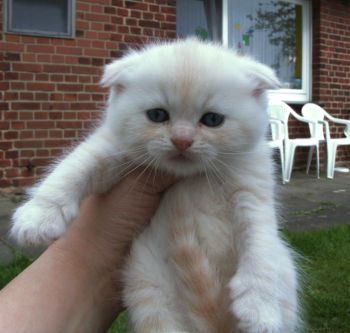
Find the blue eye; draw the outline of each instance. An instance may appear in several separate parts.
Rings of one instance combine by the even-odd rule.
[[[169,120],[170,118],[168,113],[166,110],[159,108],[154,108],[156,109],[151,109],[146,111],[147,116],[152,122],[161,123]]]
[[[208,127],[215,127],[219,126],[224,122],[225,118],[223,115],[216,113],[212,112],[208,112],[203,115],[200,120],[201,123]]]

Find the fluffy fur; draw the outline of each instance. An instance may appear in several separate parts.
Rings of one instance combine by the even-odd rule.
[[[220,46],[193,40],[185,40],[146,47],[106,66],[102,84],[111,88],[104,122],[90,137],[59,163],[43,182],[33,190],[31,199],[15,212],[12,233],[22,243],[36,243],[49,242],[62,234],[72,219],[78,215],[80,202],[89,194],[105,191],[123,175],[138,165],[174,173],[183,179],[167,192],[149,227],[134,242],[125,274],[124,300],[128,308],[133,329],[138,333],[159,333],[181,331],[196,333],[228,333],[232,332],[261,333],[287,333],[297,331],[298,321],[297,276],[291,251],[283,242],[278,233],[274,196],[273,168],[265,137],[268,120],[266,112],[267,101],[265,89],[277,87],[278,82],[272,70],[248,58],[242,57]],[[217,127],[208,127],[198,121],[207,112],[215,112],[226,116],[223,124]],[[170,119],[163,123],[153,123],[146,117],[145,110],[160,108],[169,111]],[[174,137],[191,141],[192,145],[180,153],[171,141]]]

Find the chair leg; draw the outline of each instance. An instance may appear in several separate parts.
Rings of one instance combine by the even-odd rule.
[[[320,176],[320,168],[319,153],[319,146],[317,143],[316,148],[316,154],[317,170],[317,177],[319,180]]]
[[[311,165],[312,159],[314,148],[314,146],[311,146],[309,149],[308,158],[307,163],[306,174],[309,174],[309,170]]]
[[[333,143],[335,144],[330,144],[330,155],[327,150],[327,178],[333,179],[334,177],[334,171],[336,158],[337,148],[337,144]],[[328,158],[329,155],[329,159]]]
[[[295,148],[296,148],[294,145],[290,144],[291,145],[286,145],[286,149],[285,154],[286,155],[285,159],[286,163],[285,181],[288,182],[289,182],[291,177],[293,167]]]
[[[285,159],[283,145],[279,147],[280,153],[281,164],[282,178],[282,182],[284,185],[286,181],[285,180]]]

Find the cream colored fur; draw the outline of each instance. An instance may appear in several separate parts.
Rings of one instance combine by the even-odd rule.
[[[151,224],[134,242],[128,264],[124,274],[125,282],[124,300],[129,312],[132,327],[135,333],[159,333],[181,331],[196,333],[228,333],[232,332],[261,333],[283,333],[296,332],[298,325],[297,275],[291,251],[280,238],[275,208],[273,170],[270,151],[264,138],[268,122],[266,111],[267,102],[265,90],[277,86],[278,82],[272,70],[248,58],[242,57],[222,47],[190,39],[146,47],[106,66],[102,84],[111,88],[104,121],[96,131],[58,164],[50,174],[32,192],[31,199],[14,213],[12,233],[21,243],[47,243],[60,236],[72,219],[78,215],[80,202],[89,194],[105,191],[123,175],[138,165],[168,171],[183,178],[167,192]],[[184,153],[185,159],[178,159],[178,153],[171,141],[171,136],[185,134],[193,139],[193,143]],[[219,127],[208,127],[198,122],[205,112],[216,112],[225,115],[225,122]],[[153,123],[145,116],[145,111],[153,108],[163,108],[169,112],[170,120],[165,123]]]

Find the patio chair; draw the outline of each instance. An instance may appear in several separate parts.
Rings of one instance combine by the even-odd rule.
[[[350,120],[341,119],[333,117],[328,113],[321,107],[313,103],[308,103],[303,106],[302,110],[302,114],[306,117],[315,121],[317,121],[317,124],[315,136],[321,140],[326,142],[327,152],[327,178],[333,179],[334,177],[335,162],[336,160],[337,147],[341,145],[350,145]],[[344,138],[332,138],[330,134],[329,123],[324,118],[338,124],[345,126],[344,131]],[[310,128],[310,133],[315,129]],[[325,130],[325,136],[324,133],[324,128]]]
[[[319,142],[318,138],[313,134],[317,131],[311,131],[311,137],[307,138],[297,138],[293,139],[289,138],[288,125],[288,120],[290,116],[292,116],[299,121],[308,124],[316,129],[317,123],[316,121],[308,119],[298,114],[289,106],[285,103],[281,101],[277,100],[270,100],[269,102],[268,111],[270,118],[282,121],[284,134],[283,133],[285,152],[284,150],[285,160],[285,176],[284,178],[285,182],[289,182],[291,177],[293,167],[295,151],[297,147],[316,147],[317,178],[319,178]],[[311,163],[312,156],[313,155],[309,153],[307,165],[307,173]]]
[[[271,134],[271,138],[268,142],[269,146],[274,149],[279,149],[280,157],[280,161],[282,176],[282,181],[284,185],[285,183],[285,167],[284,146],[284,132],[282,120],[271,118],[269,120],[270,124]]]

